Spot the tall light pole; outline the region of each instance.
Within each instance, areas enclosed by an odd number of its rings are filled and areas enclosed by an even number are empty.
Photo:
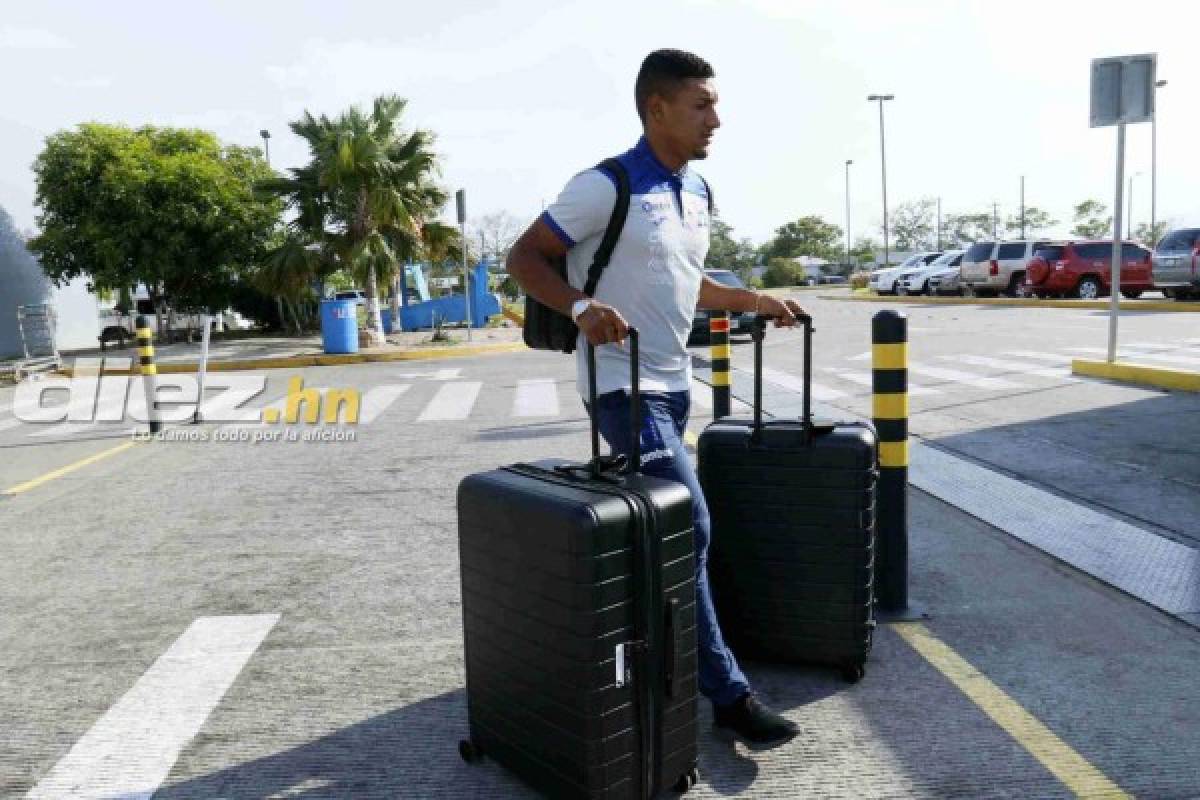
[[[993,240],[997,239],[998,221],[998,203],[993,201],[993,217],[992,236]]]
[[[1133,228],[1133,179],[1143,174],[1139,171],[1131,174],[1128,178],[1128,206],[1127,215],[1124,227],[1125,233],[1122,238],[1127,239],[1132,238]]]
[[[939,195],[937,199],[937,245],[936,249],[941,252],[942,248],[942,199]]]
[[[1022,175],[1020,179],[1020,220],[1021,240],[1024,240],[1026,236],[1026,224],[1025,201],[1025,176]]]
[[[269,146],[270,132],[266,129],[260,130],[260,135],[264,142],[265,159],[269,167],[270,165],[270,157]]]
[[[867,97],[869,102],[878,102],[879,112],[882,186],[883,216],[884,262],[885,268],[890,261],[889,240],[889,228],[886,183],[886,159],[884,125],[883,103],[894,99],[894,95],[889,94],[885,95],[872,94]]]
[[[1156,130],[1157,108],[1157,90],[1167,85],[1167,80],[1157,80],[1155,84],[1154,101],[1154,113],[1151,119],[1152,129],[1152,161],[1151,178],[1152,182],[1151,199],[1151,236],[1156,240],[1146,244],[1153,248],[1157,245],[1156,218],[1156,163],[1157,143]]]
[[[848,158],[845,162],[845,194],[846,216],[846,230],[845,234],[846,242],[846,254],[845,261],[848,267],[850,262],[851,237],[850,228],[850,167],[854,162]]]

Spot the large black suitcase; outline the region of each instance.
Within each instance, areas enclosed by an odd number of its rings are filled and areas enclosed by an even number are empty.
[[[762,345],[766,321],[758,320],[754,328],[755,362],[753,419],[721,418],[705,428],[698,442],[699,477],[713,521],[708,570],[715,605],[722,632],[739,659],[824,664],[840,668],[848,681],[861,679],[874,632],[874,541],[878,443],[874,428],[865,422],[813,422],[811,411],[812,319],[800,318],[805,333],[803,418],[762,420]]]
[[[457,499],[467,695],[470,738],[460,743],[460,753],[469,763],[486,754],[546,795],[555,798],[651,798],[668,787],[684,792],[697,781],[697,646],[695,622],[695,562],[691,496],[684,485],[638,474],[637,335],[631,333],[633,452],[629,459],[599,455],[596,421],[592,413],[592,461],[585,465],[557,460],[515,465],[469,476],[460,483]],[[589,348],[591,410],[595,408],[594,350]]]

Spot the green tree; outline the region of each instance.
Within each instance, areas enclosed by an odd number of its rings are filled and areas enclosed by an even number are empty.
[[[942,240],[942,247],[948,249],[962,249],[977,241],[991,239],[993,230],[993,215],[989,212],[950,214],[943,217]]]
[[[392,285],[403,262],[419,259],[425,251],[424,232],[445,205],[447,193],[433,181],[438,169],[431,133],[421,130],[404,132],[399,123],[407,101],[394,95],[377,97],[369,114],[354,106],[333,119],[326,116],[314,117],[308,112],[290,125],[292,131],[305,140],[311,153],[308,165],[290,170],[290,175],[262,183],[263,191],[282,197],[298,213],[285,246],[295,251],[313,246],[322,257],[323,268],[347,269],[362,282],[367,303],[367,329],[372,345],[384,342],[379,304],[379,287]],[[304,269],[306,262],[297,260],[297,268]]]
[[[868,237],[859,237],[854,242],[850,252],[850,256],[852,260],[856,265],[865,262],[872,262],[875,256],[877,250],[882,250],[881,243]]]
[[[1024,232],[1025,237],[1030,238],[1045,236],[1052,227],[1060,223],[1046,212],[1034,206],[1029,206],[1025,209]],[[1005,222],[1005,228],[1007,235],[1011,237],[1020,236],[1022,232],[1022,221],[1019,213],[1008,217]]]
[[[746,281],[746,274],[754,265],[757,259],[757,253],[751,241],[747,237],[737,242],[733,237],[733,227],[714,215],[710,235],[710,244],[705,263],[705,268],[716,269],[731,269]]]
[[[804,277],[804,270],[800,265],[788,258],[777,257],[771,259],[762,277],[762,284],[768,288],[795,286],[800,284]]]
[[[51,135],[33,165],[41,233],[28,242],[48,277],[58,285],[83,275],[95,291],[131,289],[142,283],[162,316],[166,303],[180,310],[222,309],[228,306],[238,280],[264,252],[282,208],[277,201],[255,197],[254,184],[272,174],[256,149],[222,145],[214,135],[201,130],[124,126],[89,123]]]
[[[809,215],[788,223],[778,228],[774,237],[764,245],[761,251],[768,260],[780,258],[794,258],[800,256],[812,256],[835,261],[840,258],[842,231],[840,227],[826,222],[819,216]]]
[[[931,198],[922,199],[899,204],[889,216],[893,249],[900,251],[929,249],[933,247],[935,238],[936,199]]]
[[[1136,227],[1133,239],[1147,247],[1153,248],[1158,242],[1167,232],[1170,228],[1171,224],[1169,220],[1159,220],[1152,226],[1147,223],[1142,223]]]
[[[1107,214],[1107,206],[1098,200],[1088,199],[1075,206],[1073,210],[1074,224],[1071,231],[1072,235],[1082,238],[1093,239],[1108,237],[1112,235],[1113,216]]]

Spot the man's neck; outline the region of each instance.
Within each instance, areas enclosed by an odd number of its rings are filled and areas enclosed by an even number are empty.
[[[649,131],[645,132],[645,138],[651,150],[662,165],[673,173],[679,172],[688,162],[686,155],[675,152]]]

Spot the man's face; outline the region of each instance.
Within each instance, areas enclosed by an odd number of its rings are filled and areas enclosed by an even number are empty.
[[[711,79],[688,79],[672,98],[653,96],[652,120],[680,151],[688,154],[690,159],[703,159],[707,157],[709,145],[714,132],[721,124],[716,111],[717,93]]]

